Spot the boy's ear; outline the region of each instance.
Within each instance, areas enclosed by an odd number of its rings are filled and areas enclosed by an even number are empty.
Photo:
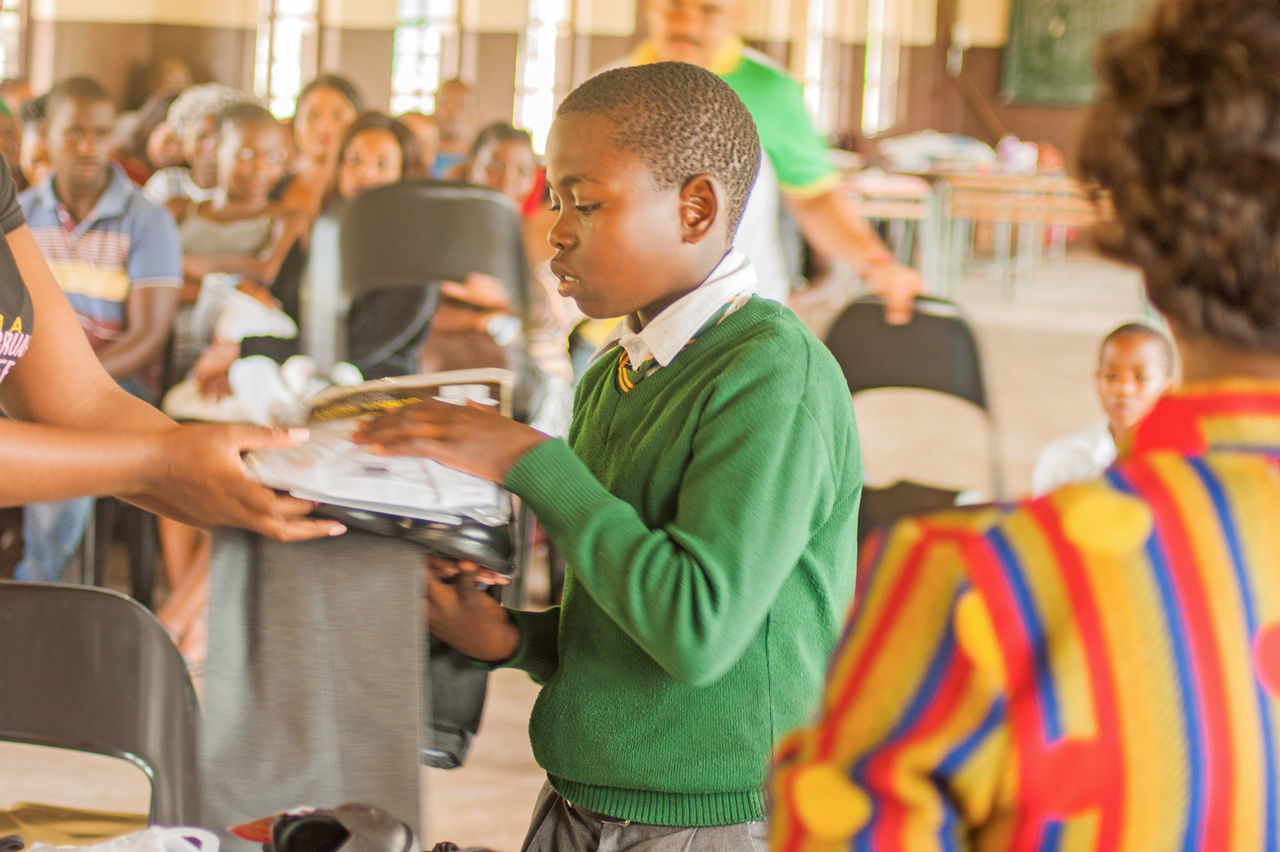
[[[713,230],[719,218],[720,208],[719,186],[710,174],[699,174],[689,179],[680,191],[680,204],[682,239],[687,245],[699,242]]]

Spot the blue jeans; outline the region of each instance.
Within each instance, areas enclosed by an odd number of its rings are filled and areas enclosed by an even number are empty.
[[[23,511],[23,555],[15,570],[15,579],[25,581],[50,582],[63,582],[67,563],[79,546],[96,503],[92,496],[64,501],[28,504]]]
[[[95,507],[95,498],[90,496],[64,501],[28,504],[23,509],[23,555],[15,570],[15,579],[23,581],[48,582],[63,582],[67,563],[79,547]],[[155,394],[138,378],[132,376],[118,381],[121,387],[133,395],[149,402],[153,401]]]

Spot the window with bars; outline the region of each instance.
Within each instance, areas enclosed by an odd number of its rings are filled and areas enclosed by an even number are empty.
[[[894,10],[889,0],[869,0],[862,119],[861,125],[863,136],[871,137],[890,129],[897,121],[898,90],[900,70],[899,62],[901,42],[898,29],[891,17]]]
[[[24,14],[21,0],[0,0],[0,77],[5,78],[22,76],[22,52]]]
[[[255,94],[264,100],[272,113],[281,118],[293,115],[298,94],[303,84],[316,75],[319,37],[318,0],[260,0],[255,60]]]
[[[521,34],[517,70],[514,124],[530,131],[536,152],[544,151],[547,136],[552,122],[557,95],[557,59],[561,41],[569,35],[569,0],[529,0],[528,23]]]
[[[393,55],[391,109],[394,115],[413,109],[430,114],[435,109],[435,93],[442,81],[458,75],[460,34],[458,0],[397,0],[397,23]]]

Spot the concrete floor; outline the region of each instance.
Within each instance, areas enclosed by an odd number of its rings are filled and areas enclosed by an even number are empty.
[[[1009,492],[1026,491],[1036,453],[1048,441],[1100,417],[1091,378],[1098,341],[1112,326],[1144,315],[1137,274],[1086,255],[1074,254],[1062,267],[1046,263],[1018,283],[1012,299],[1005,299],[999,283],[985,269],[974,270],[961,284],[957,297],[978,334],[1000,437],[1002,470]],[[502,671],[493,676],[484,720],[467,765],[451,772],[423,769],[425,829],[423,849],[442,839],[501,850],[518,850],[543,775],[532,759],[525,728],[537,688],[520,672]],[[987,478],[981,418],[962,404],[899,391],[868,394],[856,403],[869,481],[886,482],[905,476],[961,487],[983,486]],[[146,781],[134,768],[109,760],[76,755],[51,755],[25,747],[0,744],[0,809],[22,799],[122,810],[146,810]],[[810,294],[798,310],[820,335],[844,299],[832,289]]]

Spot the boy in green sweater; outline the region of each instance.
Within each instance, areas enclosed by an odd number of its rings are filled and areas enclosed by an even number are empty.
[[[756,297],[753,268],[730,244],[761,156],[754,124],[738,97],[713,74],[685,63],[659,63],[604,72],[572,92],[560,107],[548,141],[548,180],[558,215],[549,236],[561,292],[592,317],[624,316],[580,382],[568,442],[553,439],[482,408],[426,403],[371,421],[361,438],[387,454],[420,454],[503,484],[531,506],[568,562],[563,605],[540,613],[504,609],[476,590],[474,565],[439,567],[427,586],[430,630],[476,660],[524,669],[543,686],[529,725],[534,754],[550,779],[539,800],[525,849],[593,848],[764,849],[763,783],[775,739],[810,715],[853,588],[861,468],[850,394],[835,360],[787,308]]]

